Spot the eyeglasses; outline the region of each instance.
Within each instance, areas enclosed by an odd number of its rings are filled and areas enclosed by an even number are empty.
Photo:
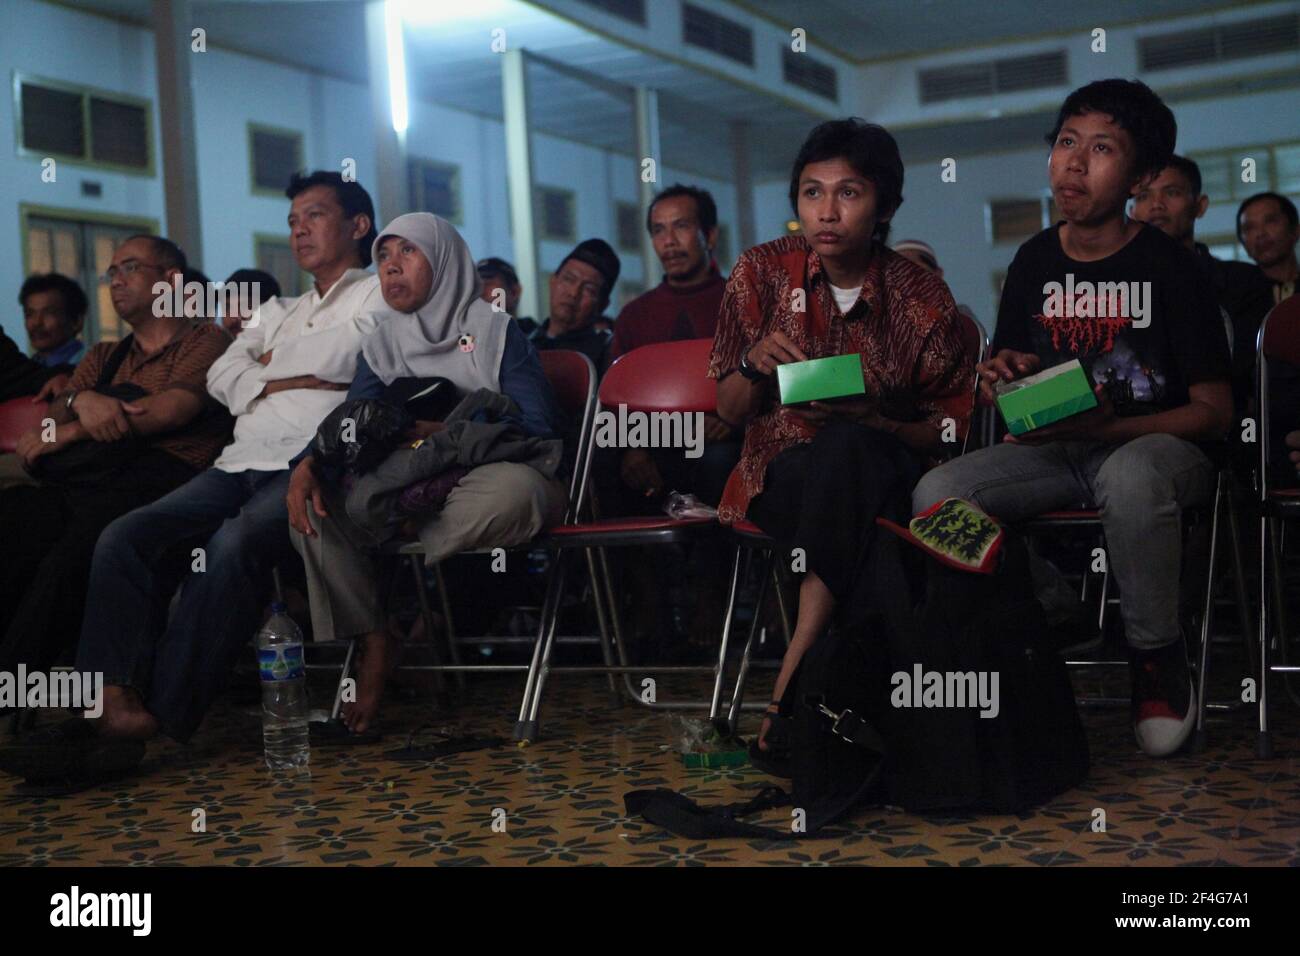
[[[162,270],[164,267],[158,265],[131,260],[127,260],[120,266],[110,266],[99,280],[102,284],[109,284],[115,280],[119,274],[125,277],[132,275],[141,269],[148,268]]]

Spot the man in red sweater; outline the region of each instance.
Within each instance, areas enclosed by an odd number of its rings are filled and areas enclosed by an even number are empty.
[[[616,322],[610,357],[614,359],[638,347],[660,342],[713,337],[726,283],[712,258],[718,235],[716,205],[709,191],[676,183],[655,196],[648,211],[646,226],[665,272],[662,283],[624,306]],[[619,473],[621,482],[619,510],[640,511],[635,499],[649,499],[654,506],[668,490],[692,491],[711,504],[716,504],[729,471],[739,454],[731,429],[714,416],[705,417],[705,457],[693,462],[676,455],[654,454],[652,449],[630,449],[622,452]]]
[[[664,270],[664,279],[659,285],[627,304],[617,319],[612,349],[613,359],[642,345],[682,339],[713,337],[725,282],[713,260],[713,251],[718,237],[716,204],[707,190],[676,184],[656,195],[647,214],[647,228]]]
[[[680,339],[713,338],[726,283],[712,258],[718,235],[716,205],[710,193],[697,187],[676,184],[657,194],[648,211],[646,226],[665,273],[661,284],[624,306],[615,324],[610,358],[616,358],[641,346]],[[680,655],[704,654],[715,645],[723,614],[719,596],[725,591],[717,570],[727,568],[728,554],[699,545],[673,564],[676,573],[665,574],[656,557],[622,568],[631,605],[633,646],[658,659],[683,659]],[[680,449],[602,449],[596,460],[597,496],[605,513],[631,514],[659,512],[669,491],[691,492],[715,507],[740,451],[740,435],[714,415],[705,416],[703,457],[687,460]],[[693,610],[676,606],[664,596],[694,592],[698,600]],[[691,587],[682,586],[682,578],[693,582]]]

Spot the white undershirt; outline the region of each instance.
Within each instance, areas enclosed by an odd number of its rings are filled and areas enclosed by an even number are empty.
[[[830,285],[833,295],[841,313],[847,314],[852,308],[861,294],[862,286],[851,288],[841,288],[832,284]]]

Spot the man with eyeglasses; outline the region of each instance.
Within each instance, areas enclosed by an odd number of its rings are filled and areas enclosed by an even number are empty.
[[[593,238],[583,241],[570,252],[550,279],[550,315],[533,334],[532,341],[537,350],[566,349],[582,352],[592,360],[598,374],[603,374],[609,360],[610,332],[595,330],[593,323],[607,306],[620,272],[620,260],[612,248],[602,240]]]
[[[197,325],[186,318],[154,315],[154,286],[182,274],[187,264],[183,251],[162,237],[137,235],[119,246],[104,277],[115,311],[132,330],[126,341],[96,343],[77,366],[66,388],[50,400],[46,423],[19,437],[16,454],[41,478],[41,486],[15,486],[0,492],[0,593],[7,597],[0,606],[0,670],[13,671],[20,661],[31,671],[47,669],[74,648],[79,635],[92,556],[99,534],[112,520],[173,490],[209,465],[229,436],[229,418],[206,393],[207,370],[226,348],[227,338],[212,324]]]

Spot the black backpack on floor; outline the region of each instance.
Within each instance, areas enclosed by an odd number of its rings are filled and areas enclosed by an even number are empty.
[[[866,802],[884,803],[915,812],[953,810],[1011,813],[1039,804],[1086,779],[1089,750],[1065,667],[1051,646],[1043,609],[1033,597],[1026,546],[1018,535],[1005,531],[998,571],[985,575],[950,567],[882,530],[874,536],[861,593],[846,604],[859,610],[856,619],[842,619],[806,652],[782,702],[781,713],[790,720],[792,795],[770,786],[748,802],[706,809],[669,790],[633,791],[624,798],[629,812],[686,837],[733,836],[790,839],[813,834]],[[926,700],[911,686],[919,674],[959,675],[984,673],[986,690],[997,673],[996,716],[981,717],[979,706],[894,706]],[[800,830],[779,830],[742,822],[741,816],[786,804],[802,811]]]

